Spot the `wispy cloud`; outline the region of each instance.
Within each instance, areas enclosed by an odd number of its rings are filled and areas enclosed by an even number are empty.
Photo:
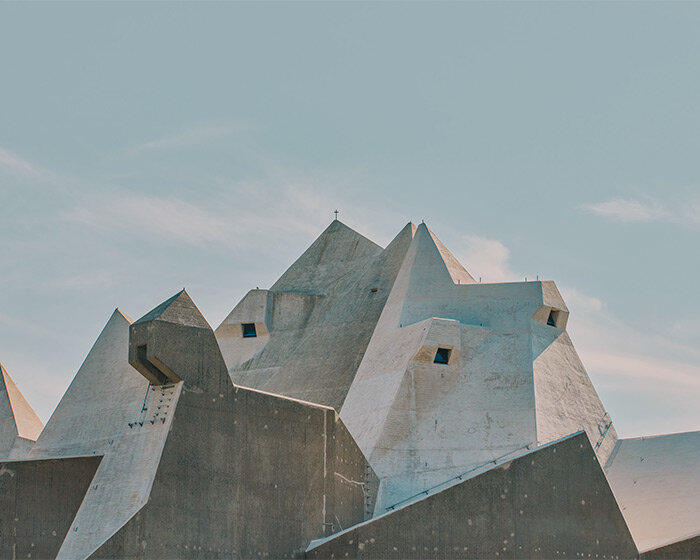
[[[1,170],[14,174],[36,178],[42,177],[46,172],[35,164],[4,148],[0,147],[0,170]]]
[[[617,198],[608,201],[583,205],[583,210],[587,212],[609,220],[621,223],[639,223],[662,222],[692,227],[700,225],[700,200],[692,198],[674,202],[666,202],[647,196],[629,199]]]
[[[567,303],[567,307],[586,313],[597,312],[602,312],[604,309],[604,304],[602,300],[596,297],[585,294],[574,288],[568,288],[566,289],[562,289],[562,294],[565,298]]]
[[[485,282],[508,282],[517,281],[517,275],[511,269],[509,264],[510,250],[500,241],[477,236],[463,236],[460,243],[455,249],[455,255],[475,278],[480,278]]]
[[[243,127],[224,124],[210,123],[201,123],[177,132],[173,134],[161,137],[130,147],[125,150],[127,154],[137,155],[145,152],[165,150],[177,150],[188,149],[198,145],[218,139],[243,130]]]
[[[294,177],[283,180],[272,179],[256,182],[230,182],[222,179],[203,196],[196,193],[163,196],[149,195],[126,190],[102,192],[81,198],[75,206],[63,212],[60,217],[66,222],[77,224],[98,233],[143,239],[156,240],[160,243],[175,244],[201,248],[222,247],[273,252],[286,243],[305,243],[316,237],[330,222],[335,208],[339,207],[350,216],[360,217],[360,223],[347,224],[362,230],[362,223],[379,222],[388,215],[382,206],[366,207],[353,202],[333,180]]]

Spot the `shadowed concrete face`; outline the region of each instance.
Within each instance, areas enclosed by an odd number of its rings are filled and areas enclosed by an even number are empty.
[[[72,458],[0,463],[0,558],[55,558],[75,515],[90,485],[101,458],[96,456]]]
[[[178,376],[181,391],[147,505],[91,556],[95,558],[131,558],[290,557],[300,554],[311,539],[330,534],[366,519],[374,506],[377,481],[366,460],[332,409],[233,386],[210,327],[197,325],[191,320],[196,308],[184,291],[169,302],[179,306],[178,315],[190,317],[185,325],[161,318],[168,315],[168,306],[131,325],[130,350],[143,345],[152,345],[157,364]]]
[[[388,514],[374,519],[319,543],[313,543],[307,553],[308,558],[378,558],[414,559],[441,558],[544,558],[636,558],[637,551],[597,459],[585,434],[580,433],[495,467],[482,474],[454,485]]]

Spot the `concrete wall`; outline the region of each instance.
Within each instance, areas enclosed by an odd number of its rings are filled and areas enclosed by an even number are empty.
[[[181,391],[147,504],[91,557],[96,558],[150,558],[291,557],[302,554],[310,539],[330,534],[366,519],[373,508],[377,485],[376,477],[333,409],[233,386],[211,329],[154,318],[131,325],[130,348],[147,345],[147,355],[178,378]],[[184,291],[174,303],[196,310]]]
[[[438,559],[495,558],[636,558],[637,550],[586,435],[580,433],[497,466],[486,472],[320,542],[312,543],[307,553],[308,558]]]
[[[373,476],[357,447],[347,435],[333,410],[275,397],[245,389],[227,391],[223,397],[207,392],[191,392],[185,388],[176,410],[173,426],[165,447],[148,503],[132,520],[91,557],[96,558],[246,558],[254,557],[289,558],[300,554],[311,539],[326,535],[364,520],[373,503],[365,501],[365,492],[371,492]]]
[[[91,482],[101,460],[99,456],[30,461],[0,462],[0,557],[9,559],[22,558],[55,558],[81,502],[91,486]]]

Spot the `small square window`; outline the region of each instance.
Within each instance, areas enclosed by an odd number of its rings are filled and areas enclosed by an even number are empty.
[[[438,348],[434,359],[434,363],[439,364],[448,364],[450,356],[451,350],[446,348]]]
[[[549,315],[547,321],[547,325],[556,327],[557,325],[557,321],[559,313],[559,311],[553,309],[549,311]]]
[[[256,330],[255,323],[243,323],[242,326],[243,336],[244,338],[251,337],[256,337],[257,335]]]

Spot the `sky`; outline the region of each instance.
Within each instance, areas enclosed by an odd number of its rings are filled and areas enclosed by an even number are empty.
[[[115,307],[136,319],[184,287],[215,328],[251,287],[268,288],[340,212],[340,220],[384,247],[407,222],[424,220],[474,276],[485,282],[554,279],[571,312],[567,329],[621,437],[700,430],[700,300],[698,296],[700,219],[700,2],[484,2],[42,3],[2,2],[0,16],[0,360],[43,421],[47,420]]]

